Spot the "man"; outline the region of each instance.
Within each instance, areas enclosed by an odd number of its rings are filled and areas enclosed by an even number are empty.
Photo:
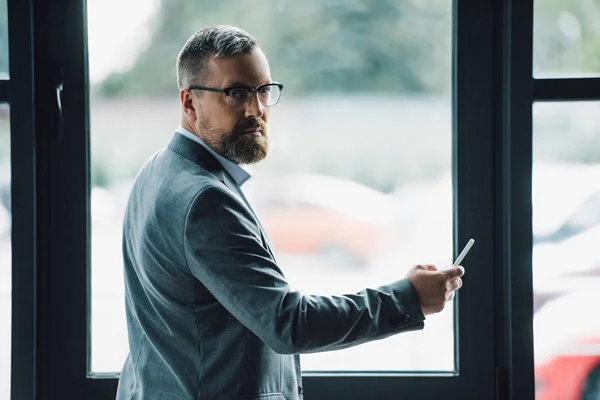
[[[181,125],[174,134],[167,148],[154,155],[142,168],[132,190],[125,216],[123,246],[130,353],[124,365],[118,389],[117,399],[169,400],[174,399],[300,399],[303,395],[299,354],[340,349],[407,331],[423,329],[425,315],[441,311],[461,284],[462,266],[439,272],[432,266],[415,266],[405,278],[387,285],[344,296],[306,296],[291,289],[276,262],[266,234],[239,187],[250,177],[240,166],[261,161],[269,152],[269,108],[278,102],[283,85],[272,81],[266,57],[249,34],[235,27],[219,26],[199,31],[188,40],[178,57],[177,66],[182,114]]]

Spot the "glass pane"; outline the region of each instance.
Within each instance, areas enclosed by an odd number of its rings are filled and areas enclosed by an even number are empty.
[[[113,14],[114,7],[125,7],[121,1],[89,0],[88,5],[90,70],[92,85],[91,110],[92,176],[92,370],[99,373],[120,371],[128,351],[124,308],[120,234],[124,209],[135,174],[150,155],[167,144],[181,120],[174,64],[180,48],[197,29],[223,23],[240,26],[254,35],[270,60],[272,78],[285,84],[281,101],[271,112],[269,124],[274,147],[265,161],[252,166],[253,178],[243,186],[272,242],[280,265],[292,286],[307,293],[330,295],[349,292],[402,278],[415,263],[433,263],[442,268],[452,263],[451,107],[451,1],[401,0],[378,2],[267,1],[223,2],[208,1],[136,2],[134,13]],[[340,351],[302,356],[303,369],[309,371],[454,371],[454,348],[453,305],[449,305],[443,313],[428,318],[425,329]]]
[[[537,400],[562,399],[600,399],[600,320],[597,307],[600,302],[600,253],[597,248],[600,243],[600,134],[600,102],[574,102],[570,103],[540,103],[534,105],[534,133],[533,210],[534,246],[533,257],[534,297],[534,336]]]
[[[8,25],[7,4],[7,0],[0,0],[0,80],[8,78],[9,64],[8,39]]]
[[[12,270],[11,257],[11,241],[10,166],[10,135],[9,108],[7,104],[0,103],[0,398],[10,398],[11,360],[11,284],[12,280],[11,275]]]
[[[600,53],[597,48],[600,44],[600,0],[534,0],[534,74],[537,78],[560,77],[573,77],[596,76],[600,73]]]

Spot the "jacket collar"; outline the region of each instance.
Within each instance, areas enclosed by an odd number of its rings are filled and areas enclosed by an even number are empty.
[[[168,145],[168,148],[178,154],[190,160],[209,172],[213,174],[220,180],[225,183],[226,179],[225,174],[227,174],[222,165],[204,146],[178,133],[174,133]]]

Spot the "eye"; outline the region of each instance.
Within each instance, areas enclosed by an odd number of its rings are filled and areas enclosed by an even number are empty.
[[[272,90],[272,86],[266,86],[259,89],[259,93],[264,94],[269,94]]]
[[[247,98],[249,91],[246,89],[240,88],[238,89],[233,89],[229,91],[228,96],[232,97],[233,99],[240,100],[244,100]]]

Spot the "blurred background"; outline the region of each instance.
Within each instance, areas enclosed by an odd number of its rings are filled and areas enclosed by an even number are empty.
[[[441,0],[218,1],[150,0],[88,0],[88,22],[91,130],[92,278],[92,372],[119,372],[128,350],[124,310],[120,228],[130,187],[142,163],[153,153],[166,145],[180,121],[175,58],[186,40],[198,29],[218,24],[237,25],[254,35],[270,60],[273,79],[285,85],[281,102],[272,110],[270,126],[273,150],[266,160],[252,167],[253,179],[243,186],[276,250],[277,258],[292,286],[308,294],[342,294],[400,279],[414,263],[435,263],[440,269],[452,264],[451,94],[452,58],[452,3]],[[600,103],[535,103],[533,188],[535,345],[539,399],[567,399],[600,381],[600,322],[594,316],[600,268]],[[600,0],[536,0],[535,9],[534,76],[539,77],[596,75],[600,72]],[[426,329],[345,350],[303,356],[304,371],[454,371],[453,306],[427,320]],[[8,106],[0,105],[0,399],[8,390],[10,379],[10,323],[10,292],[10,154]],[[0,73],[7,73],[6,0],[0,0]],[[557,315],[575,316],[566,325]]]

